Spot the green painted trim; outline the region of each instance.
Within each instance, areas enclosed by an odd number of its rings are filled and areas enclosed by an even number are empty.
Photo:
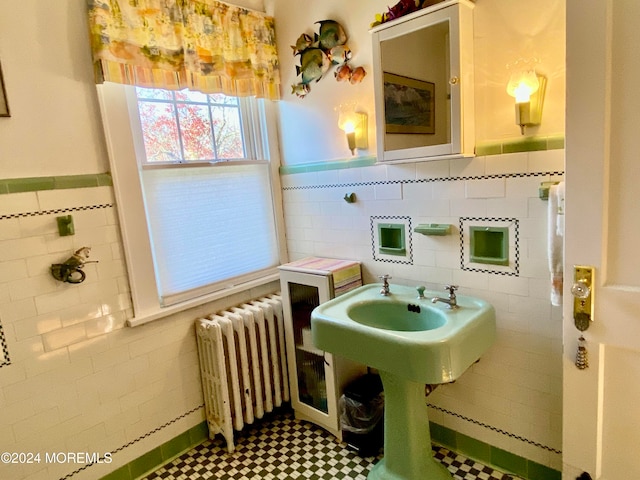
[[[176,458],[198,445],[209,438],[209,434],[206,421],[204,421],[157,447],[101,478],[101,480],[135,480],[155,471],[162,466],[172,461]]]
[[[64,176],[37,177],[6,179],[0,179],[0,194],[5,194],[31,192],[62,189],[85,188],[104,186],[112,186],[113,182],[109,173],[102,173],[100,174],[72,175]]]
[[[499,142],[486,142],[477,144],[475,150],[476,156],[486,156],[512,153],[564,149],[565,145],[564,135],[553,135],[544,137],[527,137],[520,139],[512,139]]]
[[[430,431],[433,442],[484,464],[496,467],[500,470],[504,470],[528,480],[561,480],[562,476],[561,472],[506,451],[433,422],[430,422]]]
[[[301,164],[300,165],[280,166],[279,171],[280,175],[289,175],[294,174],[343,169],[353,168],[357,168],[375,165],[377,161],[376,156],[368,156],[366,157],[362,157],[350,158],[342,160]]]

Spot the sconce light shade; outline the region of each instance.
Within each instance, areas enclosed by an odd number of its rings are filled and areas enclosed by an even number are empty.
[[[348,146],[353,156],[355,153],[355,149],[366,149],[368,146],[368,118],[367,114],[344,108],[341,105],[338,121],[338,127],[346,133]]]
[[[515,113],[516,119],[515,123],[520,126],[523,135],[526,126],[531,126],[540,125],[541,119],[547,80],[545,76],[537,74],[534,68],[526,68],[524,69],[515,71],[511,76],[507,88],[507,93],[515,98]]]

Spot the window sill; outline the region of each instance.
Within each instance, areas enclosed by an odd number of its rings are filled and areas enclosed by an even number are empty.
[[[253,288],[259,287],[275,281],[279,281],[279,274],[277,271],[263,277],[205,295],[180,303],[152,311],[143,312],[139,315],[127,321],[127,327],[136,327],[153,321],[158,320],[183,311],[192,308],[224,298],[229,296],[247,291]]]

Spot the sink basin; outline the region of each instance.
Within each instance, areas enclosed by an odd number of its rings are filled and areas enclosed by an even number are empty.
[[[440,302],[433,304],[431,298],[441,295],[434,292],[426,292],[426,298],[418,299],[417,289],[391,284],[389,296],[380,295],[381,284],[369,284],[353,290],[316,307],[311,314],[312,339],[318,348],[378,369],[383,383],[385,399],[384,422],[384,457],[371,469],[367,480],[452,480],[451,473],[432,456],[427,405],[425,399],[425,384],[436,384],[454,381],[487,350],[495,339],[495,311],[490,304],[477,298],[457,296],[458,308],[449,309],[447,305]]]
[[[387,330],[406,331],[419,331],[432,330],[443,326],[447,321],[446,313],[434,308],[428,308],[422,307],[415,302],[411,303],[382,301],[375,300],[358,303],[348,308],[347,314],[350,319],[363,325]]]
[[[369,284],[353,290],[318,306],[312,313],[312,338],[318,348],[387,372],[397,374],[408,380],[428,384],[448,383],[456,379],[486,351],[495,339],[495,311],[489,303],[480,299],[461,295],[457,297],[459,308],[449,310],[444,303],[432,304],[430,298],[442,296],[442,292],[425,292],[426,299],[419,299],[415,288],[391,284],[389,297],[380,294],[380,284]]]

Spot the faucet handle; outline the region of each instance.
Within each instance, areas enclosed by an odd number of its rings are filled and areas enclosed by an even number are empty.
[[[388,296],[390,293],[389,288],[390,290],[390,284],[389,286],[388,280],[392,278],[390,275],[386,274],[385,275],[377,276],[383,281],[383,285],[380,291],[380,294],[384,296]]]
[[[444,289],[449,291],[449,295],[451,296],[455,296],[455,291],[458,290],[459,286],[457,285],[446,285],[445,284]]]
[[[424,292],[426,288],[426,287],[421,285],[419,286],[417,286],[416,289],[418,293],[418,299],[425,299]]]

